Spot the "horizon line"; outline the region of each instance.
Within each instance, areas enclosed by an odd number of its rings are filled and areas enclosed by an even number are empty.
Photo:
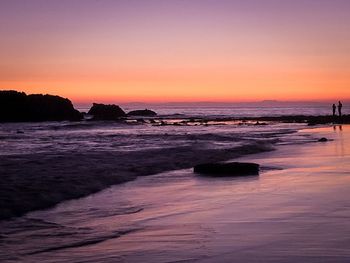
[[[147,100],[129,99],[117,99],[114,95],[109,98],[104,96],[103,97],[87,98],[82,99],[75,96],[60,95],[56,93],[45,93],[47,92],[39,93],[30,93],[22,90],[10,89],[4,89],[3,91],[8,91],[23,92],[28,95],[35,94],[58,96],[69,99],[73,104],[80,105],[96,103],[115,104],[154,104],[158,105],[163,104],[245,104],[243,103],[252,104],[259,104],[263,103],[268,104],[275,104],[279,103],[283,104],[290,103],[311,103],[315,104],[324,103],[337,103],[339,100],[346,103],[350,103],[350,97],[340,98],[328,98],[316,99],[318,98],[310,99],[311,98],[305,99],[254,99],[247,99],[225,100],[218,98],[209,99],[183,98],[174,98],[173,100],[165,99],[151,99]]]
[[[208,100],[188,101],[128,101],[106,100],[94,100],[78,101],[73,99],[72,102],[79,105],[96,103],[115,104],[137,104],[141,105],[143,104],[147,105],[178,104],[294,104],[292,103],[299,104],[305,104],[310,103],[314,104],[331,103],[336,103],[340,100],[330,100],[332,99],[326,100],[265,100],[233,101],[212,101]],[[350,103],[350,99],[341,99],[340,101],[346,103]]]

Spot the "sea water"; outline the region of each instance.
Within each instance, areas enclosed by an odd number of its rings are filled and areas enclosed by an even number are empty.
[[[0,147],[3,158],[18,158],[40,153],[62,156],[72,152],[121,152],[126,154],[131,152],[160,150],[165,156],[183,147],[206,149],[206,153],[219,148],[234,149],[239,146],[258,147],[267,143],[273,147],[284,147],[282,152],[276,152],[280,159],[272,156],[263,168],[267,171],[259,177],[217,180],[194,176],[191,169],[182,169],[141,178],[121,185],[115,186],[97,194],[79,200],[67,201],[53,209],[29,213],[22,217],[0,222],[0,257],[1,261],[48,262],[168,262],[179,260],[216,262],[221,258],[229,262],[233,258],[254,261],[251,251],[256,251],[265,256],[270,252],[270,260],[278,262],[287,255],[300,256],[293,249],[300,249],[297,242],[309,242],[309,249],[317,252],[306,252],[312,262],[327,244],[322,241],[323,233],[312,232],[314,216],[301,213],[309,209],[322,213],[329,213],[323,208],[340,203],[338,209],[344,209],[345,190],[339,186],[348,184],[346,177],[333,186],[336,193],[339,189],[340,197],[333,196],[330,204],[308,202],[304,205],[300,200],[326,200],[325,195],[334,193],[323,190],[326,183],[331,181],[327,172],[337,174],[336,166],[343,165],[342,173],[347,173],[347,154],[336,152],[337,162],[328,165],[326,160],[334,156],[334,150],[342,144],[338,143],[325,151],[320,144],[315,151],[299,151],[305,143],[317,141],[318,136],[330,136],[329,132],[318,135],[296,132],[306,126],[302,124],[289,124],[271,123],[267,125],[253,125],[224,124],[189,126],[155,126],[151,124],[131,124],[107,122],[83,122],[74,123],[66,122],[1,124],[0,129],[1,142]],[[284,251],[282,246],[275,250],[273,243],[282,238],[282,242],[292,237],[294,245]],[[320,169],[310,172],[310,168],[323,166],[323,180],[304,176],[320,173]],[[316,239],[308,239],[302,231],[303,221],[307,222],[307,229]],[[341,215],[345,220],[336,221],[337,229],[346,226],[347,214]],[[327,253],[332,260],[336,259],[336,250]],[[293,173],[281,172],[291,167],[295,167]],[[316,155],[321,153],[325,155],[310,163]],[[345,242],[342,234],[335,242]],[[338,251],[345,259],[350,255]],[[298,229],[299,234],[295,235],[293,226]],[[310,195],[309,190],[316,191],[316,195]],[[335,141],[345,138],[334,137]],[[143,163],[141,158],[134,161]],[[334,127],[338,134],[340,128]],[[334,218],[339,215],[334,211]],[[323,188],[318,191],[317,185]],[[184,161],[179,157],[176,161]]]

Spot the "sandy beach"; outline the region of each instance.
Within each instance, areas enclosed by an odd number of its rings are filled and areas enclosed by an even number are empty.
[[[212,263],[350,263],[350,0],[146,0],[30,0],[0,0],[0,263],[120,263],[162,263],[189,262]]]
[[[350,208],[349,204],[350,170],[350,154],[347,150],[350,140],[350,126],[337,126],[299,131],[301,135],[311,136],[315,138],[326,137],[332,140],[324,143],[319,142],[293,145],[279,146],[276,151],[261,153],[247,156],[240,159],[260,163],[263,171],[259,177],[213,179],[194,175],[191,169],[178,170],[140,178],[134,181],[112,187],[99,193],[80,199],[65,202],[52,209],[30,213],[24,217],[0,223],[2,241],[1,245],[1,260],[19,260],[29,262],[102,262],[318,262],[348,262],[350,258]]]

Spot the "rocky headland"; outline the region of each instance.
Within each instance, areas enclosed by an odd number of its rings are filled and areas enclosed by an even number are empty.
[[[26,93],[9,90],[10,91],[0,91],[0,122],[29,122],[52,121],[62,121],[66,120],[73,121],[78,121],[82,119],[82,114],[74,108],[72,102],[68,99],[57,96],[49,95],[35,94],[27,95]]]

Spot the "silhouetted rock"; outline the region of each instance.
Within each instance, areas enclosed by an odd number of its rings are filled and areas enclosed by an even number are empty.
[[[92,118],[95,120],[116,120],[126,116],[125,112],[118,106],[113,104],[114,105],[109,105],[93,103],[93,105],[89,111],[88,114],[95,116]]]
[[[126,115],[133,116],[148,116],[152,117],[157,115],[157,113],[151,110],[146,109],[144,110],[137,110],[131,111]]]
[[[326,142],[329,140],[327,138],[323,137],[318,140],[320,142]]]
[[[73,105],[70,100],[58,96],[37,94],[27,95],[23,92],[19,92],[10,90],[8,91],[0,91],[0,122],[12,122],[45,121],[79,120],[82,118],[82,114],[78,111],[74,109]]]
[[[194,168],[194,172],[196,173],[208,175],[216,177],[217,176],[221,177],[224,176],[239,176],[254,175],[258,175],[259,173],[259,164],[251,163],[230,162],[232,163],[211,163],[196,165]]]

